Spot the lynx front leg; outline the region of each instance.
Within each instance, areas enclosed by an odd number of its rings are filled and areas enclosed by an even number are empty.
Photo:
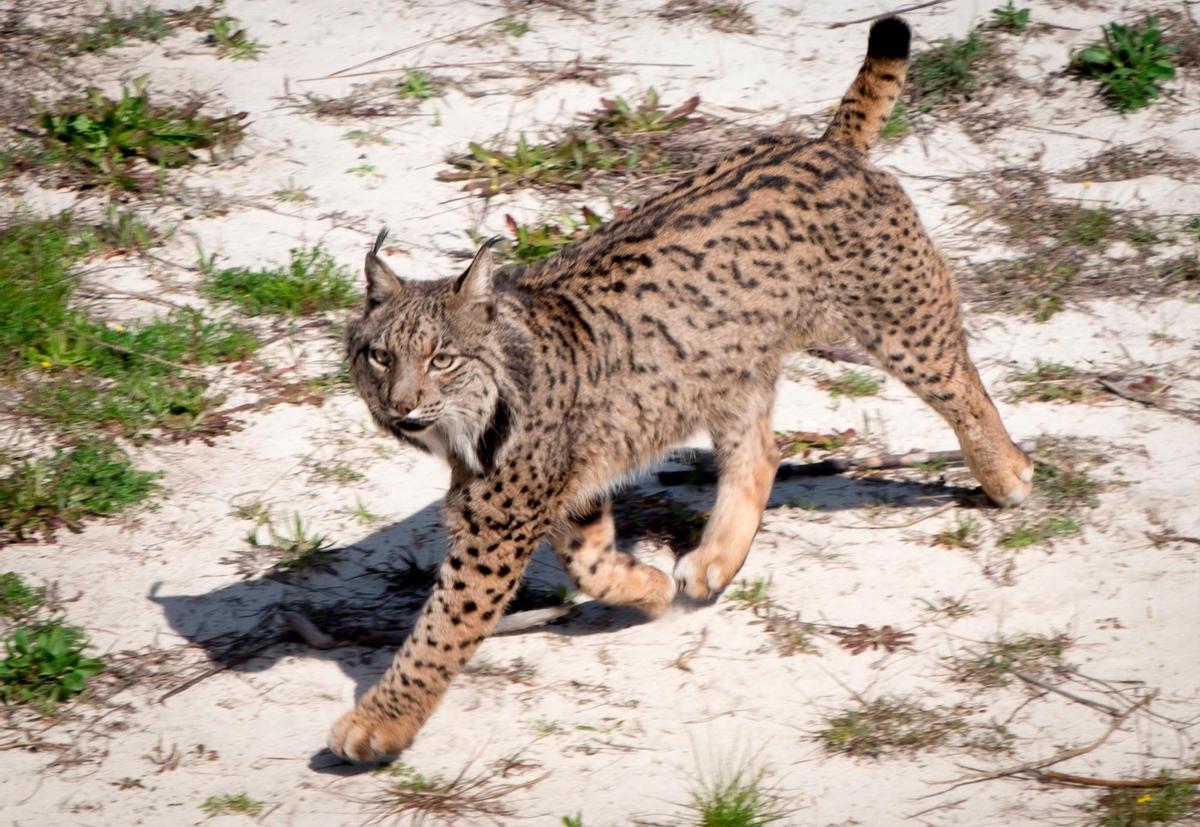
[[[450,492],[445,515],[451,546],[439,572],[437,582],[409,636],[380,681],[359,700],[358,704],[335,723],[329,737],[330,750],[342,757],[363,763],[394,755],[406,748],[438,703],[448,684],[494,627],[515,591],[533,550],[546,531],[555,505],[535,499],[546,494],[547,485],[525,485],[527,493],[518,500],[505,497],[503,510],[495,505],[494,488],[501,478],[500,471]],[[504,469],[505,481],[515,476],[511,469]]]
[[[551,535],[551,542],[567,572],[585,594],[605,602],[632,606],[653,617],[662,613],[673,600],[676,590],[674,578],[669,574],[653,566],[642,563],[615,547],[615,531],[610,501],[606,501],[583,518],[573,519]]]
[[[675,577],[686,593],[694,599],[704,599],[726,587],[744,563],[767,501],[780,459],[771,428],[771,409],[774,395],[767,395],[743,417],[727,425],[725,429],[712,433],[719,469],[717,498],[699,547],[682,557],[675,567]]]

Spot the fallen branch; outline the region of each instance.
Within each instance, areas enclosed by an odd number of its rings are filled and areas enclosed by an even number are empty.
[[[1111,736],[1132,714],[1148,704],[1153,698],[1155,694],[1149,694],[1114,718],[1105,732],[1092,742],[1081,746],[1062,750],[1046,758],[1033,760],[991,772],[979,771],[973,774],[934,783],[953,785],[932,795],[940,795],[960,787],[1009,776],[1027,773],[1089,753],[1103,745]]]
[[[826,24],[826,28],[833,29],[844,27],[860,23],[871,22],[886,17],[903,14],[932,6],[940,4],[946,0],[926,0],[928,1],[912,5],[899,8],[892,11],[884,12],[867,17],[852,20]]]
[[[1200,776],[1173,778],[1160,777],[1152,779],[1105,779],[1076,775],[1049,770],[1040,770],[1029,773],[1039,781],[1051,781],[1068,784],[1116,789],[1149,789],[1162,787],[1171,784],[1188,784],[1193,785],[1200,784]]]
[[[835,457],[811,463],[782,463],[776,472],[775,481],[799,477],[812,477],[831,476],[852,471],[893,469],[929,463],[960,464],[965,460],[960,450],[946,451],[919,451],[906,454],[888,454],[857,458],[841,458]],[[685,471],[661,471],[656,475],[660,484],[669,486],[676,485],[713,483],[718,479],[716,471],[710,468],[696,468]],[[1021,450],[1031,454],[1038,449],[1035,442],[1020,443]]]
[[[1120,710],[1107,704],[1086,698],[1051,684],[1042,681],[1032,676],[1017,670],[1010,670],[1010,674],[1027,683],[1049,692],[1055,693],[1081,704],[1097,709],[1111,715],[1120,715]]]

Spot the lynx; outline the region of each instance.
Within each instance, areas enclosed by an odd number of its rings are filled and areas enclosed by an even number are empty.
[[[960,443],[969,468],[995,503],[1015,507],[1030,493],[1033,464],[1012,442],[967,353],[954,280],[896,179],[872,165],[864,153],[880,133],[904,81],[910,42],[909,26],[894,16],[873,24],[865,62],[821,139],[764,136],[542,263],[495,269],[486,244],[458,278],[406,282],[379,258],[385,230],[367,255],[365,310],[348,329],[347,348],[353,381],[377,424],[403,441],[443,456],[452,470],[444,517],[451,545],[412,632],[381,679],[332,729],[329,745],[337,755],[362,762],[396,754],[409,744],[453,678],[497,623],[538,543],[546,537],[583,594],[657,615],[673,603],[677,589],[700,601],[724,589],[742,566],[759,525],[779,460],[772,433],[772,406],[782,357],[832,333],[852,336],[949,423]],[[610,485],[700,430],[710,433],[720,474],[716,502],[698,547],[678,560],[672,576],[615,548]]]

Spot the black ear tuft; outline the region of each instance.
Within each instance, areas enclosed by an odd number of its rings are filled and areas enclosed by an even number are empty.
[[[364,267],[367,285],[367,310],[371,309],[398,295],[403,288],[403,284],[401,280],[379,256],[382,246],[388,235],[388,229],[385,225],[378,233],[366,258]]]

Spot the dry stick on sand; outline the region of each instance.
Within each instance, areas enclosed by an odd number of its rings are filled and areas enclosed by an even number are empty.
[[[976,771],[972,774],[934,783],[952,785],[943,790],[920,798],[926,798],[944,794],[961,787],[1009,776],[1031,773],[1057,763],[1089,753],[1103,745],[1120,726],[1134,713],[1149,704],[1156,694],[1152,693],[1145,696],[1132,706],[1113,718],[1107,730],[1095,740],[1082,746],[1062,750],[1046,758],[1033,760],[991,772]]]
[[[1200,776],[1195,776],[1164,779],[1163,777],[1148,779],[1105,779],[1076,775],[1049,770],[1034,770],[1029,773],[1039,781],[1060,783],[1073,785],[1102,787],[1116,789],[1138,789],[1162,787],[1168,784],[1180,784],[1191,785],[1200,784]]]
[[[830,458],[812,463],[787,463],[780,466],[775,476],[776,481],[799,477],[831,476],[849,471],[893,469],[934,462],[947,463],[961,463],[964,459],[961,450],[925,452],[921,451],[904,454],[888,454],[857,458]],[[716,473],[711,469],[693,469],[685,471],[663,471],[656,474],[660,484],[670,486],[675,485],[712,483],[717,481]],[[1037,449],[1036,442],[1024,442],[1018,446],[1027,453],[1034,453]]]

